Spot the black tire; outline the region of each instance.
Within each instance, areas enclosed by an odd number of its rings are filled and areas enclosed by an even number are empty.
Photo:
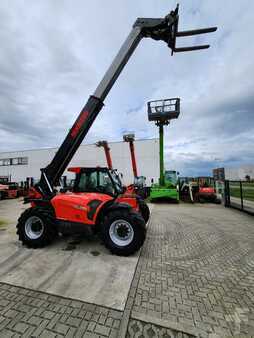
[[[215,204],[221,204],[222,201],[220,201],[222,200],[216,197],[214,201]]]
[[[33,207],[28,209],[23,212],[18,220],[17,229],[17,234],[20,240],[23,244],[30,248],[40,248],[44,247],[49,244],[54,240],[57,235],[57,232],[55,224],[55,220],[53,211],[48,208],[38,207]],[[33,230],[32,227],[37,227],[35,226],[39,224],[40,229],[37,228],[37,236],[31,234],[36,234],[36,230]],[[30,226],[29,225],[29,219],[31,224],[31,220],[32,216],[35,220]],[[29,232],[29,227],[31,227],[30,234]]]
[[[206,202],[205,198],[201,197],[199,197],[199,203],[204,204]]]
[[[134,253],[139,250],[142,246],[144,242],[146,235],[146,229],[144,220],[142,216],[138,213],[132,210],[126,209],[128,210],[119,209],[121,210],[116,210],[112,211],[105,215],[104,219],[101,225],[100,234],[101,234],[101,238],[106,248],[110,250],[112,254],[115,254],[121,256],[128,256]],[[112,239],[112,235],[110,235],[110,230],[114,223],[118,221],[119,220],[121,225],[121,220],[127,222],[131,227],[133,236],[130,243],[123,244],[119,245],[114,241]]]
[[[141,200],[138,200],[140,212],[146,224],[148,222],[150,215],[150,211],[148,206],[144,200],[140,199]]]

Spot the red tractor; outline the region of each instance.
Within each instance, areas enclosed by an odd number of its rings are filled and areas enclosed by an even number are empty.
[[[103,106],[104,100],[139,43],[145,37],[166,42],[173,52],[182,52],[192,50],[208,48],[208,45],[200,46],[175,48],[176,36],[187,36],[215,31],[217,28],[211,28],[193,31],[178,32],[178,6],[175,11],[171,11],[165,18],[154,19],[148,18],[139,18],[134,24],[133,28],[116,57],[92,96],[88,100],[68,134],[49,165],[41,170],[41,177],[38,183],[30,190],[29,194],[24,200],[32,205],[20,215],[17,226],[17,234],[22,243],[32,248],[44,247],[54,240],[58,233],[84,233],[88,227],[99,233],[105,245],[112,253],[120,255],[130,255],[139,249],[145,240],[146,232],[145,222],[139,211],[137,199],[119,198],[121,192],[117,178],[106,169],[104,173],[102,169],[94,168],[71,168],[77,175],[74,184],[74,192],[59,192],[55,189],[59,186],[60,179]]]
[[[197,198],[200,203],[211,202],[211,203],[220,204],[221,202],[222,201],[218,198],[217,197],[214,180],[212,177],[198,177],[197,180],[198,186],[199,188],[198,189]]]
[[[13,199],[19,197],[21,192],[21,189],[16,182],[10,182],[7,180],[2,180],[0,177],[0,200],[3,199]]]
[[[122,188],[121,194],[118,199],[120,200],[122,199],[126,202],[126,198],[129,202],[133,199],[135,200],[139,207],[137,211],[141,213],[142,216],[146,223],[148,222],[150,215],[150,211],[148,206],[142,197],[143,196],[140,196],[136,187],[134,184],[132,184],[128,186],[123,186],[120,178],[118,173],[116,169],[113,169],[112,159],[110,151],[110,148],[107,141],[98,141],[96,144],[97,147],[102,147],[104,150],[108,168],[109,171],[114,174]]]

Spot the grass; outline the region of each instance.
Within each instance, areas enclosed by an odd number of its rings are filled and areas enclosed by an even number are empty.
[[[5,226],[7,223],[5,220],[0,219],[0,228]]]
[[[253,183],[248,183],[244,182],[243,184],[242,182],[242,186],[243,200],[245,200],[254,201],[254,187]],[[230,196],[238,198],[240,198],[240,187],[238,183],[230,183]]]

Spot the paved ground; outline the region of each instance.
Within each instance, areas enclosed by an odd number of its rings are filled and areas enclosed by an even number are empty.
[[[0,304],[0,337],[44,337],[46,338],[55,337],[85,337],[100,336],[117,337],[118,330],[122,316],[121,312],[103,307],[74,300],[67,299],[60,297],[8,285],[0,283],[0,293],[1,297]]]
[[[243,336],[250,334],[254,335],[254,220],[252,216],[246,215],[238,211],[214,205],[187,205],[174,206],[159,205],[154,209],[146,243],[139,261],[135,278],[139,275],[135,293],[134,303],[132,309],[132,318],[142,319],[148,321],[155,317],[161,325],[168,323],[176,324],[189,332],[199,333],[203,336],[210,333],[217,333],[218,337],[236,334],[240,331]]]
[[[138,259],[138,254],[126,258],[111,255],[109,251],[102,245],[98,239],[93,237],[71,238],[60,238],[51,245],[46,248],[34,250],[23,247],[17,239],[16,230],[16,223],[20,213],[28,206],[23,204],[21,199],[17,200],[8,200],[0,201],[0,219],[5,219],[7,223],[0,232],[0,282],[2,282],[55,294],[105,306],[112,307],[123,311]]]
[[[196,336],[213,338],[230,336],[241,337],[254,337],[254,221],[253,217],[234,210],[214,205],[182,205],[158,205],[154,207],[146,241],[141,254],[131,286],[124,311],[119,311],[109,308],[29,290],[0,283],[0,337],[105,337],[189,337]]]

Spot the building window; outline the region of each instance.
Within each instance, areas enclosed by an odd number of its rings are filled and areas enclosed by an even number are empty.
[[[10,159],[3,159],[2,162],[3,160],[2,164],[3,166],[7,166],[10,165],[11,161]]]
[[[21,157],[17,158],[12,158],[4,159],[0,159],[0,166],[4,166],[17,165],[27,165],[28,163],[28,157]]]
[[[28,163],[28,157],[20,157],[22,158],[18,158],[18,164],[27,165]]]

